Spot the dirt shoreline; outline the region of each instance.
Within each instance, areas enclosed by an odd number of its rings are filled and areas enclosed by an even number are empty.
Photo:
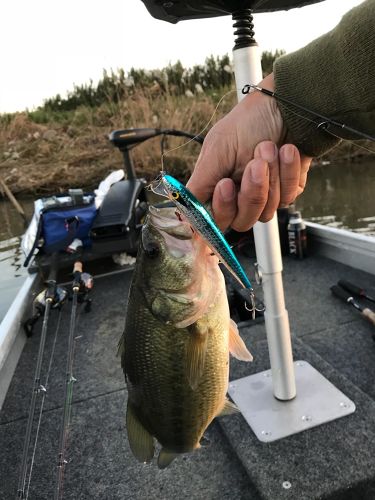
[[[123,167],[122,154],[108,141],[108,133],[117,128],[123,128],[116,120],[104,126],[95,126],[75,127],[70,125],[58,126],[36,124],[28,119],[27,115],[20,113],[6,131],[0,129],[0,176],[15,195],[42,196],[65,191],[69,188],[93,189],[112,171]],[[156,138],[141,145],[133,150],[133,158],[137,173],[149,180],[155,177],[161,169],[160,152],[160,139]],[[199,154],[200,146],[195,143],[191,143],[165,159],[166,167],[173,174],[186,181]],[[371,155],[352,143],[343,143],[313,162],[317,164],[328,161],[341,163],[359,161]],[[196,130],[198,126],[186,123],[176,123],[175,129]],[[168,143],[169,149],[182,144],[181,139],[172,138]],[[139,126],[147,126],[151,119],[141,121]],[[183,122],[183,116],[179,116],[179,122]]]

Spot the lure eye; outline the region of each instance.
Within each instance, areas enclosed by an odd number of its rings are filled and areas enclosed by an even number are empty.
[[[144,250],[148,258],[152,259],[156,258],[159,254],[160,250],[159,246],[155,243],[151,243],[150,241],[144,248]]]
[[[180,196],[178,192],[172,192],[171,195],[174,200],[178,200]]]

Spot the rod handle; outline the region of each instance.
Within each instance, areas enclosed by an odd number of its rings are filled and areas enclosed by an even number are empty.
[[[372,324],[375,325],[375,312],[368,308],[364,308],[362,312],[363,316]]]
[[[51,261],[49,273],[48,277],[46,281],[47,288],[45,298],[49,300],[54,301],[56,292],[57,277],[58,269],[58,252],[54,252],[51,256]]]
[[[365,291],[361,288],[357,286],[346,280],[339,280],[338,283],[339,286],[343,288],[349,292],[358,296],[363,296],[365,295]]]
[[[352,296],[344,289],[339,286],[335,285],[330,288],[330,289],[333,294],[334,295],[342,300],[348,303],[351,298],[352,300]]]
[[[81,261],[77,261],[74,263],[73,272],[73,281],[72,285],[74,291],[74,289],[79,289],[81,284],[81,277],[83,269],[83,266]]]
[[[78,272],[81,273],[83,272],[83,265],[81,261],[77,261],[74,263],[73,272],[74,273]]]
[[[54,283],[52,282],[56,283],[57,278],[58,266],[58,252],[54,252],[51,256],[51,260],[49,272],[48,277],[46,281],[47,284]]]

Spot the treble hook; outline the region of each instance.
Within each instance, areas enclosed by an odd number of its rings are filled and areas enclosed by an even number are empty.
[[[256,306],[255,297],[255,296],[252,290],[250,294],[250,298],[251,308],[248,307],[246,300],[244,305],[246,310],[250,312],[252,315],[252,319],[254,320],[256,316],[256,312],[263,312],[265,311],[265,307],[260,308]]]

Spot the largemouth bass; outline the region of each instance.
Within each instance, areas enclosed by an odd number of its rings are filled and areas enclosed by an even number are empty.
[[[235,406],[226,399],[229,373],[229,351],[239,359],[250,361],[252,357],[239,335],[235,323],[230,320],[224,277],[218,265],[218,259],[197,233],[193,231],[189,223],[177,217],[175,208],[160,208],[150,207],[142,232],[136,265],[130,290],[124,334],[120,342],[121,359],[128,390],[128,398],[126,422],[130,448],[137,459],[142,462],[150,462],[155,454],[154,439],[162,445],[158,458],[158,467],[165,468],[178,454],[190,452],[200,447],[200,441],[205,430],[216,416],[235,411]]]

